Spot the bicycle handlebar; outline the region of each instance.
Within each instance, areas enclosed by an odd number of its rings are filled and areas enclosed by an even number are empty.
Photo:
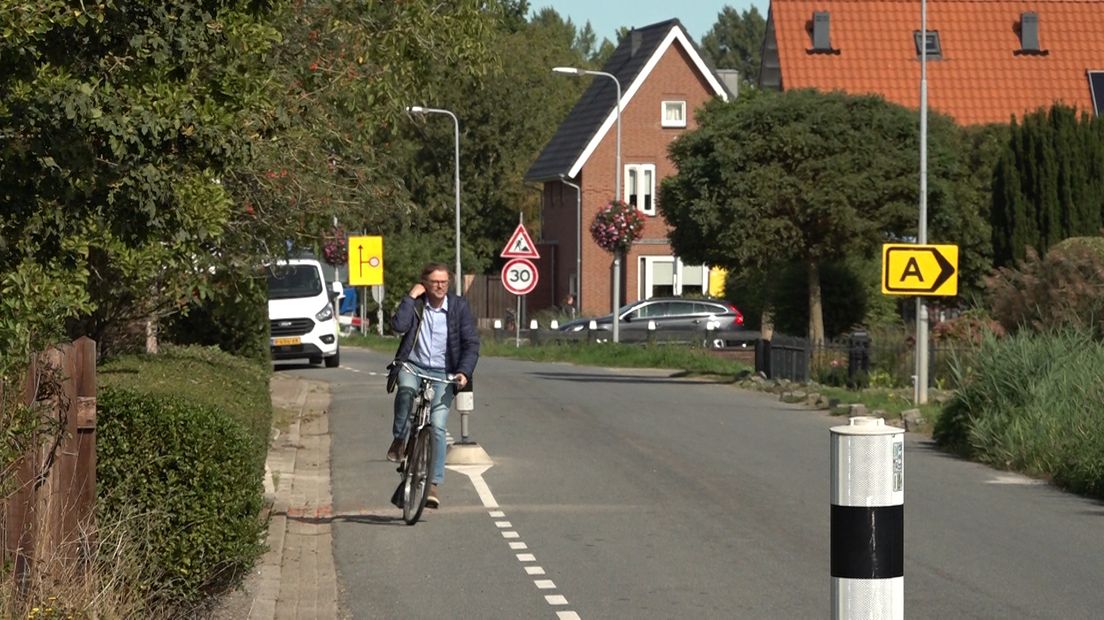
[[[402,368],[411,374],[419,378],[439,383],[447,383],[458,384],[459,374],[447,374],[445,379],[424,374],[420,372],[414,367],[407,362],[402,362]]]

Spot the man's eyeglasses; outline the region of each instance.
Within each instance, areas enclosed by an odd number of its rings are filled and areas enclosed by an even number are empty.
[[[427,285],[446,286],[449,284],[449,280],[426,280],[425,282]]]

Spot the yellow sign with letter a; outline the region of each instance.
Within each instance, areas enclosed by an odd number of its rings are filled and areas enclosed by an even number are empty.
[[[882,293],[890,295],[957,296],[959,247],[955,245],[884,244],[882,254]]]

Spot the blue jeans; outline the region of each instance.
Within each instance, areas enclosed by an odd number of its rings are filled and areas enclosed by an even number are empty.
[[[454,397],[453,387],[448,383],[434,383],[434,394],[431,405],[431,423],[435,439],[434,466],[431,482],[436,485],[443,481],[445,469],[447,417]],[[397,392],[394,404],[393,436],[397,439],[404,438],[414,397],[418,390],[421,379],[402,368],[398,374]],[[412,362],[407,363],[423,374],[439,378],[444,382],[446,378],[446,371],[423,368]]]

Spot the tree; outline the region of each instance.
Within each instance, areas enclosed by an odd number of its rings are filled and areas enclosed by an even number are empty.
[[[428,208],[411,200],[403,179],[401,162],[416,146],[401,141],[402,130],[410,123],[405,107],[430,102],[452,85],[440,77],[446,70],[454,80],[478,79],[496,65],[485,43],[489,28],[498,23],[513,24],[524,3],[466,0],[444,4],[430,1],[365,3],[348,0],[292,4],[278,22],[285,38],[270,59],[281,89],[259,128],[254,161],[234,173],[233,184],[253,212],[253,220],[267,224],[269,250],[283,251],[285,239],[307,249],[316,248],[336,217],[347,230],[363,230],[381,234],[417,227],[432,220],[435,207]]]
[[[824,342],[819,269],[823,263],[851,255],[871,254],[882,242],[914,233],[916,224],[918,149],[915,113],[875,97],[796,90],[779,93],[759,93],[732,103],[710,102],[699,116],[699,128],[674,141],[669,154],[680,172],[662,182],[658,207],[672,229],[670,239],[674,250],[688,262],[705,262],[741,273],[776,270],[790,262],[799,262],[805,268],[808,285],[809,335],[814,342]],[[935,213],[962,207],[957,201],[952,181],[959,168],[951,150],[942,144],[951,128],[949,121],[935,117],[932,130],[934,188],[929,200]]]
[[[216,251],[234,211],[234,200],[221,180],[224,170],[248,160],[251,127],[255,126],[270,75],[258,68],[280,35],[267,23],[269,12],[263,2],[222,2],[123,3],[106,0],[75,4],[56,0],[8,5],[0,14],[0,55],[6,68],[0,80],[0,174],[3,178],[0,265],[3,274],[38,264],[62,279],[60,287],[82,287],[90,303],[69,319],[67,336],[90,335],[100,341],[100,352],[110,352],[115,341],[104,336],[122,334],[134,320],[175,311],[180,300],[191,295],[220,260]],[[3,317],[25,323],[28,317]]]
[[[726,6],[718,14],[716,24],[702,37],[701,44],[703,53],[717,69],[733,69],[739,71],[741,80],[747,85],[758,85],[761,61],[760,52],[766,32],[766,21],[754,5],[742,13],[730,6]]]
[[[582,58],[590,59],[597,51],[597,45],[596,36],[589,19],[578,33],[573,48]]]
[[[366,3],[347,0],[302,3],[290,0],[141,2],[47,0],[9,3],[0,12],[0,56],[6,69],[0,77],[0,208],[0,273],[54,273],[65,279],[55,290],[79,286],[90,300],[63,325],[69,337],[88,334],[100,341],[100,353],[116,351],[138,320],[163,318],[210,294],[212,281],[234,282],[228,272],[247,280],[264,258],[317,244],[336,217],[350,226],[391,230],[421,217],[398,176],[389,134],[415,91],[431,97],[446,82],[425,83],[443,65],[463,76],[485,73],[490,59],[482,42],[487,26],[522,8],[518,3],[473,0]],[[27,326],[31,316],[3,316]]]
[[[1072,108],[1058,105],[1026,116],[1021,123],[1013,121],[992,180],[992,241],[996,266],[1008,266],[1027,257],[1028,247],[1042,255],[1061,240],[1075,236],[1098,234],[1104,222],[1104,121],[1084,115],[1079,116]]]
[[[563,38],[562,24],[549,12],[517,33],[504,28],[489,31],[484,41],[493,56],[504,60],[484,76],[458,79],[452,71],[444,71],[436,78],[452,86],[428,103],[455,112],[461,124],[462,246],[465,271],[478,273],[491,266],[522,213],[531,231],[540,224],[540,195],[523,182],[523,176],[586,87],[587,81],[556,76],[550,69],[555,66],[588,66],[583,56]],[[430,208],[436,229],[451,242],[453,221],[453,126],[447,118],[410,117],[396,138],[415,147],[402,168],[414,203]],[[419,243],[415,238],[403,235],[401,239]]]

